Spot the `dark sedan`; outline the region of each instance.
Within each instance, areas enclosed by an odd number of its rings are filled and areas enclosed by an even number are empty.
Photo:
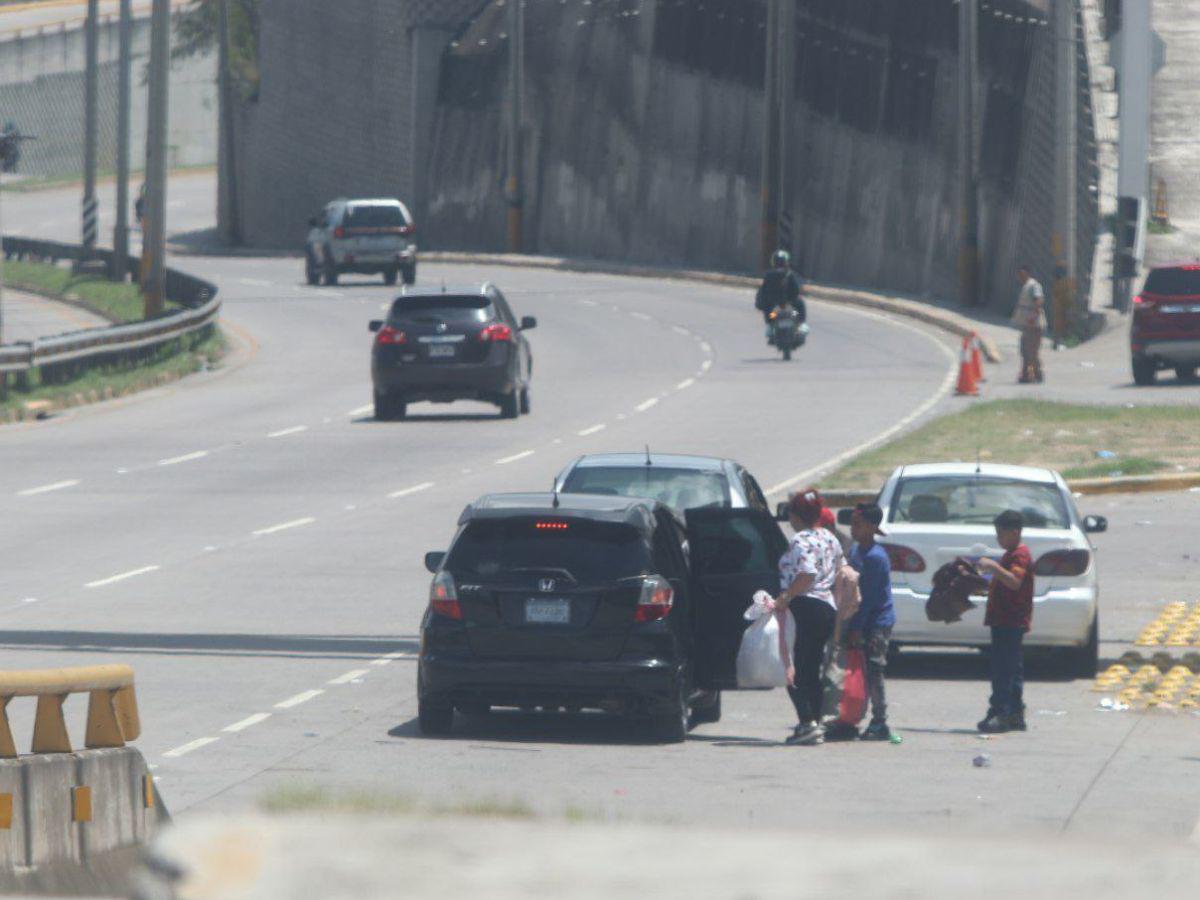
[[[420,401],[446,403],[458,400],[477,400],[497,404],[502,418],[513,418],[530,411],[531,349],[522,332],[536,327],[536,319],[529,316],[517,320],[501,291],[493,284],[466,290],[429,289],[407,292],[394,301],[386,320],[373,320],[368,327],[376,334],[372,352],[372,375],[376,418],[383,420],[404,418],[409,403]]]

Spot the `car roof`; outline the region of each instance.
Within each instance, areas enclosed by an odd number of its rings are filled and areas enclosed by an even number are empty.
[[[664,453],[649,453],[651,466],[663,466],[701,471],[720,472],[733,462],[721,458],[695,455]],[[644,466],[648,455],[644,452],[619,452],[587,454],[576,460],[573,467],[593,467],[610,466],[622,468]]]
[[[481,284],[458,285],[442,284],[436,286],[428,285],[417,287],[406,287],[402,293],[394,299],[397,303],[408,299],[418,298],[425,299],[444,296],[449,297],[475,296],[490,297],[495,288],[489,281]]]
[[[341,202],[345,202],[347,205],[354,206],[374,205],[385,206],[405,206],[398,198],[342,198]]]
[[[987,477],[1003,478],[1040,483],[1055,483],[1055,474],[1052,470],[1045,468],[989,463],[944,462],[907,465],[900,468],[899,473],[902,478],[945,475],[966,476],[977,474]]]
[[[551,492],[485,494],[466,507],[459,519],[460,526],[477,519],[497,519],[545,515],[626,524],[644,531],[652,530],[655,512],[664,511],[678,519],[678,515],[665,505],[653,500],[610,495],[558,494]]]

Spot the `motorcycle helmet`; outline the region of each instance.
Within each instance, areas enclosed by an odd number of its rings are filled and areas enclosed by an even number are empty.
[[[772,255],[772,266],[775,268],[790,268],[790,254],[785,250],[779,249]]]

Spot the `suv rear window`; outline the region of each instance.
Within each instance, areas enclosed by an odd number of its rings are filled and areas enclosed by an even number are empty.
[[[563,486],[563,492],[614,495],[655,499],[679,510],[703,507],[727,507],[731,506],[728,481],[720,472],[638,465],[634,466],[579,466],[570,473]]]
[[[470,522],[454,544],[445,566],[457,575],[472,575],[493,580],[528,577],[529,573],[550,570],[564,570],[579,584],[606,583],[652,571],[650,546],[640,531],[628,525],[569,518],[514,517],[502,519],[483,519]]]
[[[408,224],[400,208],[392,205],[365,205],[361,206],[352,206],[347,209],[344,225],[349,228],[376,227],[402,227]]]
[[[442,296],[431,297],[402,297],[393,302],[389,318],[394,322],[406,321],[410,322],[431,321],[462,322],[486,322],[496,317],[490,299],[484,296]]]
[[[1154,269],[1149,273],[1143,289],[1144,293],[1166,296],[1191,296],[1200,295],[1200,266],[1179,267]]]
[[[1037,528],[1068,529],[1071,521],[1064,497],[1055,484],[976,476],[954,475],[902,479],[898,487],[889,514],[889,521],[901,523],[972,525],[991,525],[996,516],[1009,508],[1023,513],[1026,527]]]

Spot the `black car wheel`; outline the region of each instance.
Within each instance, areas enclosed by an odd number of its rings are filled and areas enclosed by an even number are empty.
[[[390,286],[396,284],[398,276],[398,269],[387,269],[383,274],[383,279],[385,284]]]
[[[407,410],[407,404],[402,400],[387,395],[387,394],[376,391],[374,395],[374,411],[376,420],[385,421],[404,418]]]
[[[699,702],[692,707],[689,725],[693,727],[700,724],[707,724],[719,722],[722,714],[722,700],[720,690],[711,692],[706,692]]]
[[[1098,613],[1094,616],[1089,632],[1087,642],[1081,647],[1064,650],[1062,660],[1065,673],[1073,678],[1091,679],[1096,676],[1099,666],[1099,656]]]
[[[1132,368],[1135,384],[1139,386],[1145,386],[1154,385],[1156,378],[1156,366],[1153,361],[1145,358],[1138,357],[1134,357],[1132,361]]]
[[[500,402],[500,417],[506,419],[514,419],[518,417],[519,413],[519,398],[518,393],[515,389],[513,392],[503,397]]]
[[[520,414],[527,415],[529,414],[531,409],[529,390],[527,386],[520,391],[519,402],[519,408]]]
[[[655,740],[662,743],[679,743],[686,739],[690,722],[689,693],[685,679],[681,676],[679,686],[669,709],[658,712],[651,719],[651,731]]]
[[[1174,370],[1179,381],[1189,383],[1195,380],[1197,371],[1196,366],[1177,366]]]
[[[306,281],[309,286],[317,286],[320,280],[320,273],[311,252],[306,252],[305,261],[305,277]]]
[[[422,698],[418,698],[418,724],[422,734],[433,736],[445,736],[452,732],[454,712],[453,707],[432,705]]]
[[[413,285],[416,281],[416,264],[414,263],[402,268],[403,281],[405,285]]]

